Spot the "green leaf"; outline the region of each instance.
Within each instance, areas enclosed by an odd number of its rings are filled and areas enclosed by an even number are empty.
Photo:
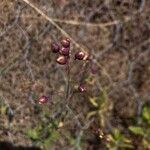
[[[108,104],[106,103],[107,101],[107,93],[105,89],[101,92],[101,94],[99,98],[98,99],[98,103],[97,101],[99,108],[99,109],[103,109],[107,106],[104,106]]]
[[[120,145],[120,147],[125,148],[133,149],[135,147],[133,145],[124,143]]]
[[[87,119],[88,119],[97,114],[97,111],[92,111],[87,114]]]
[[[117,128],[114,128],[113,131],[113,138],[117,141],[121,139],[122,137],[121,133],[120,132]]]
[[[136,126],[130,126],[129,129],[131,132],[137,135],[139,135],[144,136],[145,132],[144,134],[144,129],[140,127]]]
[[[4,104],[1,108],[1,113],[2,115],[6,114],[7,108],[9,108],[5,105]]]
[[[70,132],[66,131],[65,130],[65,134],[63,134],[63,135],[70,145],[74,145],[76,141],[77,140],[73,137],[72,137]]]
[[[28,137],[29,137],[33,140],[38,140],[39,138],[39,134],[37,130],[35,129],[29,129],[26,133]]]
[[[50,146],[51,148],[55,141],[57,141],[60,137],[60,135],[58,131],[55,130],[51,132],[49,136],[45,139],[44,138],[44,142],[43,140],[45,150],[49,150],[50,148]]]
[[[93,106],[98,107],[98,105],[96,101],[97,101],[97,98],[93,97],[95,98],[89,98],[90,101]]]
[[[150,150],[150,145],[149,141],[148,141],[145,139],[144,138],[142,142],[143,144],[145,149]]]
[[[142,118],[148,122],[150,125],[150,106],[145,106],[143,109],[142,114]]]
[[[52,140],[50,141],[55,141],[59,139],[60,135],[58,131],[54,130],[51,134],[50,139]]]

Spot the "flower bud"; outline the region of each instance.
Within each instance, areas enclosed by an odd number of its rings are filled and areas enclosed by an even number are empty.
[[[85,86],[86,85],[80,84],[78,87],[78,91],[81,92],[85,92],[87,90]]]
[[[55,53],[59,52],[60,48],[59,44],[55,43],[52,43],[51,48],[53,53]]]
[[[48,102],[48,97],[46,96],[42,96],[40,97],[38,102],[40,103],[38,104],[44,104]]]
[[[85,55],[85,53],[81,51],[78,51],[75,55],[75,59],[82,60],[84,59]]]
[[[69,48],[70,46],[70,39],[66,38],[67,39],[63,39],[61,42],[62,46],[66,48]]]
[[[70,49],[68,48],[62,47],[59,52],[60,52],[60,54],[65,56],[69,56],[69,53]]]
[[[60,64],[61,65],[65,65],[67,62],[67,58],[66,57],[62,55],[63,56],[59,56],[56,60],[56,62]]]

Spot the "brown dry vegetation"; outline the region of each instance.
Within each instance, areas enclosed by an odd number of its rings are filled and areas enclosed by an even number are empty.
[[[82,133],[82,139],[80,143],[82,149],[104,149],[108,143],[104,135],[101,139],[96,131],[100,129],[106,136],[110,134],[111,129],[117,128],[128,137],[132,139],[134,149],[144,149],[140,142],[128,131],[128,127],[133,124],[132,118],[138,118],[142,105],[150,101],[150,20],[149,16],[150,12],[150,0],[30,0],[30,2],[52,20],[52,22],[40,14],[30,5],[21,0],[1,0],[0,3],[0,141],[9,141],[16,145],[34,146],[35,142],[28,137],[26,131],[37,126],[41,123],[47,125],[53,120],[57,121],[59,125],[63,124],[63,128],[59,126],[57,130],[61,136],[51,144],[49,149],[59,149],[60,147],[65,150],[74,148],[78,149],[77,144],[72,144],[71,140],[77,142],[80,138]],[[50,46],[52,41],[59,41],[62,37],[66,37],[66,33],[71,37],[72,43],[71,47],[73,55],[79,49],[83,49],[93,56],[93,63],[92,68],[96,73],[93,75],[90,68],[86,73],[84,79],[87,83],[87,92],[84,94],[75,94],[69,103],[69,109],[65,108],[65,94],[59,93],[65,91],[66,81],[66,68],[55,63],[55,57],[51,52]],[[102,91],[106,91],[106,104],[102,114],[103,118],[97,115],[95,115],[88,119],[89,114],[96,109],[88,100],[92,97],[101,97]],[[82,67],[82,62],[72,62],[71,78],[74,85],[79,83],[81,77],[79,73]],[[38,97],[44,94],[52,97],[51,102],[40,107],[37,102]],[[52,95],[53,90],[58,93]],[[38,143],[41,149],[43,145]]]

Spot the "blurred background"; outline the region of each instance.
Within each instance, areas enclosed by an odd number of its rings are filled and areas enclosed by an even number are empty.
[[[56,150],[60,148],[66,150],[103,150],[107,149],[112,150],[132,149],[141,150],[145,150],[150,149],[150,64],[150,0],[29,0],[1,0],[0,3],[0,148],[3,141],[4,148],[2,150],[34,147],[45,150]],[[65,37],[69,37],[71,41],[70,78],[70,88],[73,89],[82,81],[86,85],[87,91],[82,93],[76,93],[66,102],[67,68],[56,63],[56,55],[51,52],[51,42],[58,42]],[[79,50],[83,50],[91,55],[91,62],[81,61],[73,61],[73,54]],[[50,97],[48,103],[41,105],[38,104],[38,98],[43,95]]]

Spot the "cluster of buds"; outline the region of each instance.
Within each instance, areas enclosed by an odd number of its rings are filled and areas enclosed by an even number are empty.
[[[68,60],[70,57],[70,41],[71,43],[70,39],[66,38],[64,39],[62,39],[60,43],[52,43],[51,48],[52,52],[55,53],[59,53],[59,55],[56,60],[57,63],[61,65],[63,65],[67,64]],[[88,55],[83,51],[80,50],[76,52],[73,58],[75,60],[88,60]],[[78,91],[82,93],[86,91],[86,89],[85,85],[81,84],[83,85],[79,85],[78,87]]]
[[[71,43],[70,39],[66,38],[64,39],[63,39],[59,42],[61,43],[52,43],[51,46],[51,51],[56,54],[58,54],[57,59],[56,57],[56,62],[61,65],[65,65],[70,61],[68,61],[70,58],[70,43]],[[74,56],[73,59],[76,60],[87,60],[88,58],[87,54],[85,52],[81,51],[77,51]],[[41,104],[44,104],[48,102],[49,98],[46,96],[41,96],[38,101],[40,105]],[[83,84],[79,84],[77,90],[82,93],[86,91],[86,86]]]
[[[59,55],[56,60],[57,63],[61,65],[63,65],[67,64],[68,60],[70,57],[70,41],[71,43],[70,39],[66,38],[64,39],[62,39],[60,43],[52,43],[51,48],[52,52],[55,53],[59,53]],[[75,60],[86,60],[88,59],[88,55],[83,51],[80,50],[76,52],[73,58]],[[78,91],[82,93],[86,91],[86,89],[85,85],[81,84],[78,87]]]
[[[61,44],[56,43],[52,43],[51,48],[51,49],[53,53],[58,53],[59,55],[56,60],[57,63],[61,65],[63,65],[67,64],[69,58],[70,52],[70,39],[66,38],[67,39],[63,39],[61,42]]]
[[[62,39],[59,45],[59,43],[52,43],[51,48],[52,52],[54,53],[58,53],[59,55],[56,60],[57,63],[61,65],[63,65],[67,64],[68,60],[70,56],[70,39],[67,38],[63,39]],[[81,51],[79,51],[75,53],[74,58],[76,60],[86,60],[87,57],[86,56],[85,52]]]

